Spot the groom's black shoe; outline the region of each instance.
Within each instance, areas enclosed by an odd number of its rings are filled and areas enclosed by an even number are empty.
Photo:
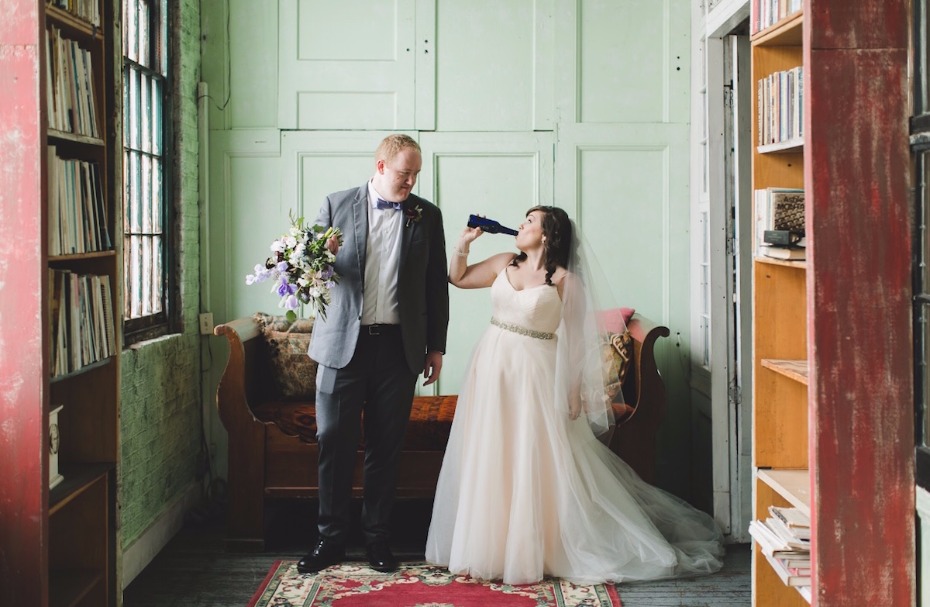
[[[345,560],[345,549],[342,544],[330,538],[321,537],[313,551],[301,559],[297,564],[297,568],[298,572],[303,574],[310,573],[314,573],[333,565],[338,564]]]
[[[396,571],[398,567],[397,561],[391,551],[387,541],[376,541],[367,545],[367,555],[370,567],[377,571],[387,573]]]

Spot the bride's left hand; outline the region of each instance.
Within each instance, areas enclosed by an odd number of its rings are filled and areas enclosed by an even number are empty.
[[[569,398],[569,416],[571,420],[576,420],[579,416],[582,410],[582,403],[580,394],[576,392],[572,394]]]

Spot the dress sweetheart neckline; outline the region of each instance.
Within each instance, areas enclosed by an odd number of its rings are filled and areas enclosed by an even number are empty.
[[[549,285],[545,283],[540,284],[522,288],[523,289],[517,289],[513,284],[510,279],[508,271],[506,266],[501,272],[504,276],[506,282],[513,292],[520,293],[541,287],[551,287],[555,288],[555,285]],[[556,288],[556,294],[561,302],[561,296]]]
[[[522,292],[527,290],[536,288],[544,286],[551,286],[544,283],[523,288],[518,290],[513,284],[510,279],[509,274],[507,271],[507,267],[505,267],[502,272],[508,285],[510,286],[513,291],[518,292]]]

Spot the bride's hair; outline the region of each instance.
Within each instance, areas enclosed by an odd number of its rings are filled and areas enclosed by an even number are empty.
[[[572,248],[573,233],[571,220],[562,208],[551,206],[536,206],[531,208],[526,212],[526,216],[535,211],[540,211],[542,215],[541,228],[545,238],[543,256],[546,269],[546,284],[552,285],[551,278],[558,267],[568,268],[569,261]],[[526,252],[521,252],[512,260],[511,265],[516,266],[527,258]]]

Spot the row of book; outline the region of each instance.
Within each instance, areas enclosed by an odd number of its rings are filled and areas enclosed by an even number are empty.
[[[58,8],[60,8],[77,17],[95,26],[101,26],[101,17],[100,4],[99,0],[51,0],[50,4]]]
[[[785,260],[804,260],[806,256],[805,203],[805,194],[803,189],[770,187],[754,191],[754,253],[756,257],[768,257]]]
[[[750,8],[750,21],[751,35],[767,28],[777,23],[788,16],[802,9],[802,0],[752,0]]]
[[[769,516],[764,520],[755,520],[750,522],[749,533],[775,571],[786,585],[798,588],[799,592],[809,596],[811,583],[811,553],[810,549],[811,535],[809,516],[796,508],[788,507],[770,506],[768,511]]]
[[[96,138],[100,138],[97,117],[96,93],[94,88],[93,59],[90,51],[81,47],[77,41],[63,37],[60,28],[52,26],[46,30],[46,75],[47,85],[46,89],[48,122],[49,128],[64,132]]]
[[[99,165],[95,162],[60,158],[56,146],[48,145],[48,200],[49,254],[53,256],[110,250],[112,246],[109,233],[107,211]]]
[[[50,284],[51,360],[52,377],[66,375],[88,365],[116,354],[116,337],[111,283],[109,275],[79,274],[66,270],[50,269],[49,274]]]
[[[788,70],[775,72],[757,81],[758,113],[758,145],[766,145],[801,139],[803,135],[803,66],[797,66]]]

